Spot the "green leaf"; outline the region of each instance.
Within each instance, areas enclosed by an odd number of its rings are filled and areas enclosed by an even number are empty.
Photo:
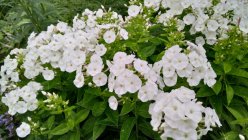
[[[230,63],[226,62],[225,62],[223,66],[224,68],[224,72],[227,73],[231,71],[232,69],[232,65]]]
[[[231,75],[236,76],[247,78],[248,78],[248,72],[242,69],[235,68],[231,68],[233,69],[227,74]]]
[[[120,140],[128,140],[130,135],[135,123],[135,118],[134,117],[130,117],[126,119],[123,123],[120,134]]]
[[[196,96],[197,97],[208,97],[214,95],[215,95],[215,94],[211,88],[205,85],[203,86],[197,91]]]
[[[77,128],[76,131],[75,130],[72,134],[71,132],[70,139],[68,140],[80,140],[80,131],[79,130],[81,129]]]
[[[234,92],[234,94],[241,97],[246,100],[248,100],[248,88],[247,88],[240,86],[233,86]]]
[[[74,119],[75,122],[75,126],[76,125],[80,123],[85,120],[88,116],[90,111],[86,109],[82,109],[84,110],[80,110],[80,111],[76,113],[75,117],[75,121]]]
[[[144,103],[138,102],[136,106],[136,113],[140,116],[144,117],[145,118],[150,118],[151,117],[149,113],[148,114],[149,105],[151,104],[147,103]]]
[[[107,126],[101,125],[100,125],[96,123],[94,126],[93,131],[93,140],[96,140],[104,131],[106,127]]]
[[[106,108],[105,114],[107,115],[108,119],[109,120],[114,124],[117,126],[118,126],[118,124],[119,116],[118,111],[114,111],[108,108],[107,110]]]
[[[221,116],[223,109],[223,103],[221,102],[223,102],[221,97],[223,96],[211,96],[209,99],[211,106],[215,109],[217,114],[220,116]]]
[[[109,118],[107,118],[97,121],[97,123],[103,125],[108,126],[112,126],[116,127],[118,125]]]
[[[139,49],[137,53],[138,53],[138,54],[141,59],[145,59],[150,56],[155,52],[156,48],[156,46],[151,43],[143,43],[139,45]]]
[[[25,140],[43,140],[45,138],[42,138],[42,136],[31,134],[32,135],[28,135],[27,139],[26,137]],[[6,139],[7,139],[7,138],[6,137]]]
[[[62,135],[68,132],[70,129],[67,124],[67,122],[65,122],[61,124],[50,131],[50,134],[53,135]]]
[[[50,116],[46,122],[46,125],[48,129],[51,129],[53,125],[55,120],[55,116],[53,115],[51,116]]]
[[[92,132],[93,134],[93,130],[95,122],[96,121],[94,117],[90,116],[83,124],[82,129],[81,127],[81,132],[83,133],[80,133],[84,136],[85,136]]]
[[[240,124],[241,125],[248,124],[248,118],[243,118],[245,119],[238,119],[234,121],[231,122],[231,124]]]
[[[244,117],[242,113],[240,112],[239,111],[240,108],[228,107],[226,107],[237,120],[239,119],[243,119]],[[237,111],[237,109],[238,109],[238,110]]]
[[[31,24],[31,23],[30,19],[22,19],[18,24],[17,22],[16,26],[21,26],[27,24]]]
[[[218,80],[212,88],[216,95],[217,94],[218,95],[221,90],[222,86],[222,83],[219,81]]]
[[[212,63],[211,64],[212,68],[213,68],[217,75],[222,75],[224,73],[222,67],[216,64]]]
[[[52,88],[56,89],[60,89],[58,88],[61,87],[61,80],[60,76],[56,76],[53,80],[49,81],[45,81],[41,83],[44,88],[42,89],[46,91],[47,90],[54,89]]]
[[[234,95],[234,91],[232,87],[230,86],[232,85],[226,84],[226,88],[227,100],[228,106],[230,104],[232,100]]]
[[[156,140],[160,140],[160,138],[159,133],[156,132],[152,130],[152,127],[149,122],[145,119],[141,119],[138,123],[138,127],[141,132],[145,135],[151,139]]]
[[[84,93],[84,95],[83,100],[82,100],[79,102],[77,104],[83,107],[91,110],[93,107],[95,102],[97,102],[97,99],[96,98],[98,97],[93,94],[88,93]]]
[[[85,93],[88,94],[97,96],[101,95],[101,89],[99,88],[95,88],[97,87],[93,88],[90,87],[85,89]]]
[[[229,132],[221,135],[225,136],[224,137],[224,140],[237,140],[238,138],[238,133],[236,132],[231,131]]]
[[[150,34],[157,37],[158,36],[163,33],[164,33],[164,29],[163,31],[164,26],[161,24],[157,24],[149,28],[149,30]]]
[[[103,113],[106,108],[106,106],[107,106],[105,102],[96,102],[93,107],[92,112],[93,116],[97,117],[98,116],[99,116]]]
[[[71,131],[75,126],[76,125],[74,119],[70,118],[68,118],[67,121],[67,126],[68,126]]]
[[[222,119],[226,121],[229,126],[232,130],[237,130],[238,128],[238,126],[234,124],[230,123],[236,119],[231,115],[228,113],[224,112],[221,117]]]
[[[133,110],[135,106],[135,103],[133,102],[128,101],[126,102],[125,102],[123,106],[121,111],[120,116],[126,115],[127,114]]]

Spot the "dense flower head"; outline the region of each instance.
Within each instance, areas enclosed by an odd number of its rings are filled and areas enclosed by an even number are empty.
[[[37,92],[42,89],[42,85],[41,87],[40,83],[34,82],[29,82],[27,85],[21,88],[17,88],[5,94],[6,95],[2,97],[1,101],[9,108],[8,113],[11,115],[15,115],[16,113],[23,114],[27,112],[28,111],[34,111],[38,106],[38,102],[37,97],[36,99],[38,93]]]
[[[206,43],[211,45],[215,44],[218,38],[226,38],[226,33],[231,25],[235,24],[239,26],[240,30],[244,32],[244,33],[248,33],[248,28],[247,15],[248,11],[246,7],[247,7],[248,3],[242,0],[223,0],[214,5],[212,0],[175,0],[177,1],[171,0],[161,0],[157,3],[161,3],[162,9],[157,8],[162,11],[158,16],[158,22],[165,25],[173,18],[178,18],[178,30],[182,30],[186,25],[190,27],[190,33],[193,34],[200,32],[205,35]],[[187,12],[187,14],[181,18],[180,16],[184,10],[189,10],[192,12]],[[150,6],[145,3],[143,4],[150,9]],[[230,16],[230,13],[234,13],[234,16]],[[238,8],[236,7],[241,6]]]
[[[214,127],[217,126],[221,126],[220,122],[216,114],[215,110],[208,108],[204,108],[201,102],[197,102],[195,98],[195,92],[185,87],[181,87],[173,90],[169,93],[165,93],[161,91],[158,93],[154,99],[154,103],[150,104],[149,111],[152,119],[151,122],[154,131],[161,131],[162,133],[161,138],[164,139],[171,138],[176,139],[193,140],[198,140],[201,136],[206,134],[207,132],[212,130],[210,126]],[[202,123],[204,125],[198,125]]]
[[[166,51],[161,61],[162,65],[162,71],[164,82],[166,86],[175,86],[177,82],[177,76],[181,77],[182,78],[187,78],[187,82],[188,82],[190,86],[196,86],[200,83],[201,79],[204,79],[204,83],[211,87],[215,84],[215,79],[217,75],[216,75],[208,61],[206,57],[205,50],[201,45],[196,45],[190,42],[188,42],[188,47],[186,53],[182,52],[182,49],[177,45],[171,47],[167,50]],[[210,74],[207,76],[205,75]]]

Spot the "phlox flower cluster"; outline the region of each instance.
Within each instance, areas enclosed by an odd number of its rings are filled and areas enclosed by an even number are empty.
[[[82,70],[86,70],[87,75],[94,76],[94,81],[96,82],[102,74],[100,74],[103,68],[103,64],[101,58],[105,54],[107,49],[103,44],[99,44],[98,41],[101,36],[107,44],[113,43],[117,38],[122,39],[128,39],[128,35],[127,31],[120,26],[123,21],[121,16],[114,12],[112,14],[111,20],[116,21],[113,23],[105,24],[101,24],[100,20],[106,15],[112,12],[104,13],[102,8],[95,12],[86,9],[84,13],[83,12],[80,18],[78,14],[73,21],[73,27],[68,26],[67,23],[59,22],[56,26],[52,25],[48,27],[47,31],[42,32],[36,36],[33,34],[29,37],[28,42],[27,51],[24,59],[23,66],[25,70],[24,75],[26,78],[30,79],[34,78],[40,74],[42,74],[45,80],[51,80],[55,77],[56,73],[53,69],[60,69],[61,71],[65,71],[69,73],[76,71],[76,77],[74,83],[78,88],[84,86],[84,75]],[[50,64],[52,67],[45,67],[44,64]],[[90,57],[90,63],[85,61]],[[102,83],[98,83],[98,85],[102,85]],[[99,19],[99,23],[97,22]]]
[[[12,90],[8,93],[7,93],[2,97],[1,102],[8,106],[8,113],[11,115],[15,115],[16,113],[23,114],[27,112],[28,111],[34,111],[38,106],[38,101],[36,97],[37,97],[37,91],[41,90],[42,88],[41,84],[36,82],[29,82],[27,85],[21,88],[17,88],[13,90]]]
[[[12,89],[16,86],[15,85],[14,83],[19,81],[19,74],[17,70],[18,64],[18,62],[16,58],[11,59],[9,54],[4,60],[4,65],[1,66],[0,77],[0,92],[4,92],[8,89]]]
[[[169,93],[165,93],[161,91],[158,93],[154,99],[154,103],[150,104],[149,111],[152,119],[151,122],[154,131],[158,131],[162,133],[161,135],[161,139],[165,140],[168,138],[172,138],[175,140],[195,140],[199,139],[203,135],[205,135],[209,131],[213,129],[209,126],[215,127],[216,125],[221,126],[220,122],[215,111],[210,108],[204,108],[201,102],[197,102],[195,98],[195,92],[185,87],[181,87],[173,90]]]
[[[192,35],[200,32],[205,36],[206,43],[211,45],[215,44],[218,38],[227,38],[227,31],[232,24],[239,25],[241,31],[248,34],[248,28],[247,15],[248,11],[246,7],[248,6],[247,2],[240,0],[223,0],[218,3],[214,5],[212,0],[159,0],[153,1],[149,0],[145,0],[144,5],[149,8],[150,6],[145,3],[153,3],[149,5],[157,5],[156,7],[161,6],[161,9],[167,9],[166,12],[161,12],[158,16],[158,22],[167,25],[167,22],[171,20],[172,18],[176,18],[178,22],[178,30],[182,31],[186,25],[191,27],[189,31]],[[183,13],[184,10],[189,10],[192,12],[187,12],[187,14],[181,18],[180,17]],[[231,16],[230,13],[234,13],[234,16]],[[242,6],[239,9],[238,6]],[[154,9],[159,9],[158,7]]]
[[[162,70],[163,80],[164,84],[167,86],[171,87],[176,85],[178,76],[182,78],[186,78],[189,85],[192,86],[197,86],[200,82],[203,78],[204,79],[204,83],[211,87],[215,84],[216,80],[214,79],[217,77],[206,57],[205,53],[205,49],[200,45],[198,46],[190,42],[188,42],[188,47],[183,53],[182,51],[184,50],[177,45],[173,46],[167,50],[166,50],[164,55],[161,61],[157,62],[159,66],[157,67],[158,71],[158,72]]]
[[[135,59],[135,55],[128,55],[124,52],[117,52],[114,56],[113,61],[109,61],[107,62],[109,69],[110,75],[109,73],[108,80],[108,88],[110,92],[114,92],[115,93],[120,97],[125,94],[128,93],[134,93],[138,92],[138,97],[141,101],[145,102],[151,100],[158,90],[157,84],[155,82],[157,81],[156,77],[157,77],[156,73],[153,71],[152,66],[147,61],[136,58]],[[144,84],[142,81],[143,79],[145,82]]]

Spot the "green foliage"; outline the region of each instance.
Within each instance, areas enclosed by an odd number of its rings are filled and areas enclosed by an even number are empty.
[[[248,106],[248,93],[248,71],[247,67],[248,57],[248,38],[241,33],[237,28],[232,28],[228,33],[229,38],[220,40],[214,47],[213,50],[208,52],[208,56],[214,56],[210,54],[215,54],[213,59],[215,60],[215,64],[212,65],[214,69],[218,75],[218,79],[215,85],[211,89],[206,87],[201,87],[197,94],[198,97],[205,97],[208,101],[216,110],[221,120],[223,125],[221,130],[217,130],[213,132],[215,139],[229,139],[231,140],[238,139],[238,134],[248,136],[247,130],[248,130],[247,124]]]

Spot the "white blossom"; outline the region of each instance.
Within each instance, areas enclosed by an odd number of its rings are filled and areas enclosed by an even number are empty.
[[[31,130],[31,129],[30,125],[24,122],[22,122],[20,126],[16,129],[16,132],[18,137],[23,138],[30,134]]]
[[[117,99],[113,96],[112,96],[108,99],[109,107],[113,110],[117,110],[118,104],[118,103]]]
[[[114,42],[116,38],[116,34],[115,34],[114,30],[109,30],[105,32],[103,36],[103,37],[105,41],[105,42],[109,44]]]
[[[131,5],[130,7],[129,5],[128,12],[129,16],[134,17],[138,15],[141,9],[139,6],[135,5]]]
[[[107,82],[107,75],[103,73],[100,73],[98,74],[93,77],[93,81],[96,85],[97,86],[99,87],[105,85]]]

